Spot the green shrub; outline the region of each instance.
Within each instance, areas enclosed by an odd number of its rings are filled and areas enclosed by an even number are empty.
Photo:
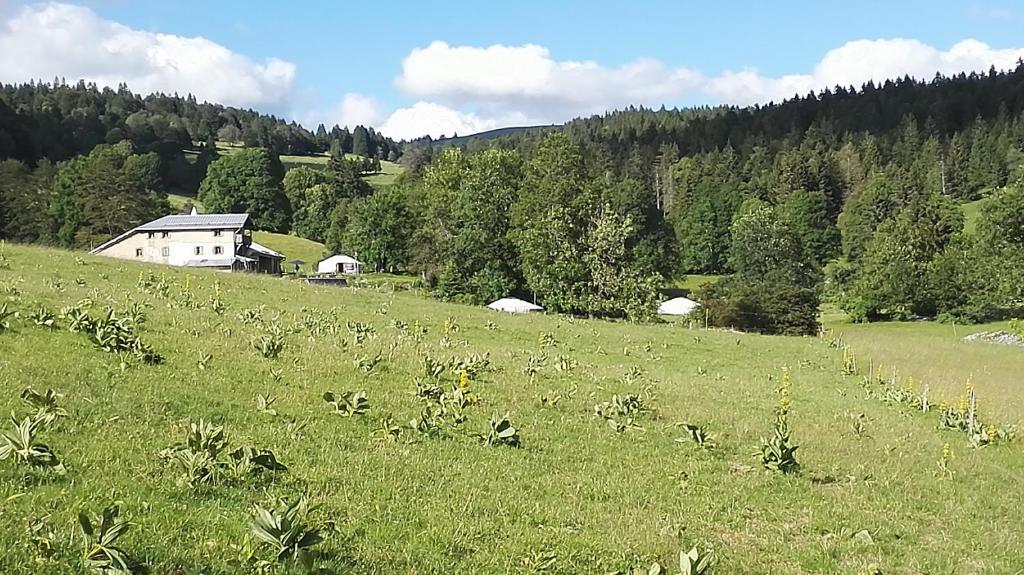
[[[369,403],[367,398],[367,394],[363,391],[348,391],[338,394],[331,392],[327,392],[322,395],[323,399],[334,407],[334,413],[346,417],[365,414],[369,408]]]
[[[131,524],[120,517],[119,507],[115,505],[103,509],[98,520],[93,521],[86,512],[79,512],[78,517],[79,525],[84,536],[85,550],[83,557],[86,567],[103,575],[126,575],[139,572],[141,568],[132,557],[115,543],[127,532]]]
[[[803,287],[787,281],[782,274],[772,272],[755,281],[745,282],[733,276],[711,283],[704,284],[696,295],[705,309],[708,324],[714,326],[768,334],[795,335],[813,335],[819,331],[818,312],[820,301],[818,287]]]
[[[312,571],[314,558],[310,551],[311,548],[322,541],[319,528],[310,527],[308,517],[310,510],[307,497],[302,496],[293,502],[279,501],[275,508],[269,509],[255,504],[251,513],[250,532],[259,542],[270,548],[276,560],[280,562],[294,560],[308,571]]]
[[[43,306],[39,306],[34,311],[30,313],[28,317],[35,325],[49,329],[56,327],[55,323],[56,321],[54,315]]]
[[[285,343],[283,330],[276,325],[272,325],[263,333],[253,337],[251,341],[252,348],[262,357],[268,359],[276,359],[284,349]]]
[[[768,439],[761,437],[761,447],[758,453],[762,466],[769,470],[786,474],[798,471],[800,466],[795,457],[798,446],[792,444],[788,422],[788,417],[791,404],[791,379],[788,369],[783,369],[780,385],[776,391],[778,398],[778,404],[775,410],[776,418],[772,436]]]
[[[795,457],[798,446],[792,444],[787,418],[781,416],[776,419],[776,423],[770,439],[761,438],[761,448],[759,454],[762,466],[769,470],[788,474],[798,471],[800,466]]]
[[[229,443],[222,426],[201,419],[191,423],[184,442],[161,451],[160,456],[175,466],[179,472],[179,483],[192,488],[224,482],[241,481],[261,477],[266,473],[287,471],[287,467],[280,463],[272,451],[245,446],[227,452]],[[227,458],[221,457],[226,453]]]
[[[716,445],[715,436],[707,431],[702,425],[684,423],[680,425],[686,432],[686,436],[675,441],[691,441],[703,449],[713,449]]]
[[[18,319],[18,312],[9,310],[7,302],[0,304],[0,332],[2,332],[10,329],[11,325],[11,319]]]
[[[39,420],[43,426],[49,426],[59,418],[67,417],[68,413],[57,404],[62,395],[49,388],[41,394],[30,388],[26,388],[22,392],[20,397],[24,403],[36,411],[31,417],[35,420]]]
[[[26,464],[32,467],[48,469],[59,474],[64,474],[66,470],[64,466],[50,447],[37,441],[37,432],[44,424],[44,420],[31,417],[26,417],[20,421],[12,416],[11,421],[13,429],[5,430],[0,434],[0,460],[12,459],[16,462]]]
[[[518,429],[513,426],[509,419],[508,413],[500,418],[496,412],[490,419],[489,426],[487,433],[479,435],[481,442],[486,446],[500,446],[521,447],[521,441]]]

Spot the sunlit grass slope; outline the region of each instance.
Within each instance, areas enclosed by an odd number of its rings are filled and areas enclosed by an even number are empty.
[[[303,271],[315,271],[317,263],[325,257],[326,247],[321,243],[291,235],[257,231],[253,233],[253,240],[285,256],[285,263],[284,268],[288,271],[293,270],[290,262],[296,259],[304,261]]]
[[[983,408],[1009,423],[1024,425],[1024,387],[1021,377],[1024,372],[1024,348],[978,341],[967,342],[962,339],[973,332],[1007,330],[1006,322],[977,325],[957,325],[933,322],[911,322],[849,323],[835,318],[825,324],[846,341],[859,357],[859,361],[866,369],[869,364],[891,376],[894,370],[899,378],[911,377],[930,386],[936,400],[944,397],[951,403],[963,393],[966,382],[970,380],[984,400]]]
[[[770,337],[690,330],[675,325],[635,325],[538,315],[512,316],[436,302],[405,292],[315,287],[281,279],[150,266],[39,248],[6,246],[0,268],[0,299],[22,314],[0,333],[0,410],[25,412],[18,396],[25,387],[57,389],[69,416],[40,435],[68,467],[63,477],[0,460],[0,573],[84,573],[75,514],[117,503],[135,526],[117,543],[158,573],[239,573],[231,563],[247,533],[251,505],[307,493],[317,505],[312,521],[334,523],[316,549],[316,564],[329,573],[532,573],[608,573],[673,561],[680,549],[713,547],[721,574],[868,573],[1014,573],[1024,569],[1024,509],[1019,502],[1024,460],[1019,444],[972,449],[962,434],[938,430],[933,414],[913,413],[867,396],[855,376],[841,376],[839,354],[820,339]],[[159,457],[160,450],[183,440],[188,423],[203,418],[223,424],[232,444],[270,449],[290,469],[266,481],[191,489],[178,482],[179,472]],[[436,438],[421,438],[406,427],[398,443],[386,443],[375,432],[387,416],[403,427],[422,411],[416,379],[428,384],[423,358],[464,358],[489,353],[490,368],[470,378],[469,387],[481,400],[465,409],[466,422]],[[94,315],[138,303],[146,313],[138,334],[164,358],[162,365],[120,365],[117,356],[96,348],[84,334],[38,326],[28,316],[41,305],[52,312],[76,303]],[[763,471],[753,453],[771,431],[779,377],[785,367],[793,377],[790,423],[802,471],[789,477]],[[618,394],[637,394],[651,410],[619,433],[594,414],[594,406]],[[506,414],[521,433],[521,448],[483,446],[479,440],[493,414]],[[323,393],[365,390],[371,405],[367,414],[344,418],[330,411]],[[280,326],[285,346],[277,359],[263,359],[249,342]],[[713,450],[683,440],[682,423],[699,424],[716,436]],[[937,471],[945,443],[952,449],[952,480]],[[276,415],[256,409],[256,394],[273,397]],[[150,273],[168,289],[139,287],[140,274]],[[437,383],[447,390],[459,377],[446,371]],[[850,424],[862,414],[867,428],[858,436]],[[223,314],[211,309],[218,282]],[[382,360],[368,372],[364,366],[379,353]],[[260,309],[261,322],[241,321]],[[983,407],[1001,400],[982,394]]]

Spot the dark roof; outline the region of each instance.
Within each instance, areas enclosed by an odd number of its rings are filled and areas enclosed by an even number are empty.
[[[248,258],[244,258],[228,257],[230,258],[206,259],[194,259],[186,261],[184,265],[187,267],[231,267],[237,258],[239,260],[244,261]]]
[[[244,227],[249,218],[248,214],[242,213],[240,214],[209,214],[187,215],[168,215],[135,228],[135,231],[175,231],[195,229],[230,229],[234,230]]]
[[[283,255],[273,250],[255,242],[252,242],[248,245],[239,246],[238,253],[242,255],[249,255],[253,253],[264,256],[279,259],[284,259]]]

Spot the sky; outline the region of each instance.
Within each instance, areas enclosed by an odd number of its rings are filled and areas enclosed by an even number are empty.
[[[369,125],[396,139],[472,133],[506,126],[549,124],[629,106],[748,105],[776,101],[837,85],[850,86],[907,75],[924,78],[967,71],[1012,68],[1024,55],[1024,0],[994,2],[897,0],[845,2],[749,1],[533,1],[358,2],[318,0],[284,2],[219,0],[96,0],[49,2],[0,0],[0,82],[83,78],[107,86],[125,82],[135,92],[193,93],[198,99],[254,109],[298,121],[307,127]]]

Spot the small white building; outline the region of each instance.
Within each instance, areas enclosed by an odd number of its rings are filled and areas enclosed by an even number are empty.
[[[349,256],[342,254],[338,254],[329,257],[319,262],[317,268],[318,273],[323,274],[362,274],[364,266],[363,263]]]
[[[508,297],[509,298],[502,298],[491,303],[486,306],[492,310],[513,313],[525,313],[537,311],[543,311],[542,307],[520,299]]]
[[[685,297],[678,297],[666,301],[660,304],[657,313],[661,315],[683,316],[691,313],[699,307],[699,303]]]
[[[104,243],[90,252],[92,254],[124,259],[178,266],[280,274],[283,255],[252,241],[251,222],[248,214],[199,214],[195,210],[189,215],[169,215],[136,227]]]

